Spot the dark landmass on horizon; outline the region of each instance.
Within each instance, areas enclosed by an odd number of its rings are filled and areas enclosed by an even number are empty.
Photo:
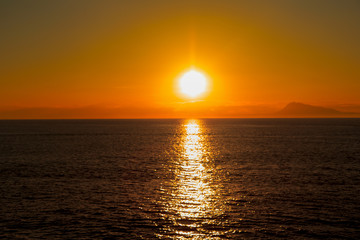
[[[297,102],[291,102],[282,109],[276,113],[275,114],[274,116],[283,117],[290,117],[295,118],[299,117],[312,118],[317,117],[321,118],[322,117],[327,118],[335,117],[333,118],[340,117],[360,117],[360,113],[346,112],[339,111],[331,108],[328,108],[320,106],[315,106],[301,103]]]

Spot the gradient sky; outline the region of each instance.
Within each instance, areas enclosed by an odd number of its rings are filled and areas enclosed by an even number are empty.
[[[276,110],[293,101],[332,107],[341,110],[360,111],[360,1],[307,0],[261,1],[218,0],[146,1],[135,0],[109,1],[4,1],[0,1],[0,118],[115,118],[180,117],[233,117],[251,114],[266,114]],[[193,65],[211,77],[211,93],[193,103],[177,95],[175,87],[176,78]]]

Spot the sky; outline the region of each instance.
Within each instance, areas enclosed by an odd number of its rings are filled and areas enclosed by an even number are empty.
[[[360,112],[360,2],[355,0],[342,1],[324,0],[281,1],[197,0],[168,1],[164,0],[147,0],[61,1],[20,1],[2,0],[0,6],[0,118],[156,118],[264,116],[279,110],[288,103],[293,101],[334,108],[343,111]],[[208,94],[195,99],[190,99],[178,94],[177,80],[181,74],[194,67],[205,73],[209,81]]]

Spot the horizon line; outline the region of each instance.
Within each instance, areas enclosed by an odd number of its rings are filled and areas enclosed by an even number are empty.
[[[23,121],[42,120],[176,120],[197,119],[360,119],[360,116],[354,117],[348,117],[350,116],[343,117],[339,116],[337,117],[316,116],[312,117],[185,117],[175,118],[177,117],[171,118],[10,118],[8,119],[4,118],[0,118],[0,121],[18,121],[25,120]]]

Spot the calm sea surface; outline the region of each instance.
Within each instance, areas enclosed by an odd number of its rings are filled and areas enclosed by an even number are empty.
[[[360,119],[213,119],[209,120],[50,120],[0,121],[0,238],[9,239],[277,239],[360,239]]]

